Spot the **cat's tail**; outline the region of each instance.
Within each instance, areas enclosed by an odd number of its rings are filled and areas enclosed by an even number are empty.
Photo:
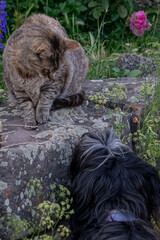
[[[51,108],[51,110],[56,109],[62,108],[65,107],[78,106],[82,104],[83,103],[85,94],[83,90],[78,93],[74,95],[69,96],[64,98],[55,99],[55,100]]]

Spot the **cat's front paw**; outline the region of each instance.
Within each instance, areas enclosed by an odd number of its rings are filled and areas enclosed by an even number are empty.
[[[49,119],[49,110],[45,110],[40,108],[37,108],[36,113],[36,119],[39,124],[43,124],[46,123]]]

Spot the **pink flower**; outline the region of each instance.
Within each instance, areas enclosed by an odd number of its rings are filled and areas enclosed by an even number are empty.
[[[143,35],[145,30],[149,29],[151,25],[148,21],[146,16],[145,15],[144,11],[138,11],[140,12],[133,13],[130,19],[130,23],[129,26],[132,32],[137,36],[141,36]]]

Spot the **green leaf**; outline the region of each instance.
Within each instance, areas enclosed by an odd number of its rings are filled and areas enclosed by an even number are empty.
[[[116,21],[119,17],[119,14],[118,13],[115,13],[111,14],[111,17],[112,21]]]
[[[84,21],[80,20],[77,20],[76,23],[78,25],[84,26],[85,25]]]
[[[67,26],[68,25],[69,27],[70,23],[69,18],[67,13],[64,13],[65,18]]]
[[[78,7],[80,11],[87,11],[88,8],[85,6],[82,6]]]
[[[109,1],[107,0],[102,0],[102,5],[106,12],[107,12],[107,11],[109,7]]]
[[[25,15],[25,18],[27,18],[27,17],[30,13],[33,7],[34,7],[34,2],[28,9]]]
[[[119,71],[121,70],[117,67],[113,67],[112,70],[117,73],[121,72]]]
[[[88,5],[89,8],[92,8],[97,6],[98,5],[97,2],[93,1],[91,1]]]
[[[126,69],[124,71],[124,75],[128,75],[130,72],[130,70]]]
[[[92,13],[94,18],[97,19],[99,19],[100,15],[101,17],[101,12],[99,11],[95,8],[94,10],[93,8],[93,13]]]
[[[95,41],[93,34],[90,32],[89,31],[90,43],[91,41],[91,46],[93,46]]]
[[[63,11],[66,5],[66,2],[62,3],[64,4],[59,4],[60,10]]]
[[[54,190],[56,188],[56,184],[51,184],[50,186],[51,190]]]
[[[140,75],[141,73],[141,71],[137,69],[130,71],[130,74],[129,72],[128,77],[136,77]]]
[[[127,17],[128,13],[128,12],[125,6],[122,5],[118,7],[118,11],[119,15],[122,19],[126,17]]]

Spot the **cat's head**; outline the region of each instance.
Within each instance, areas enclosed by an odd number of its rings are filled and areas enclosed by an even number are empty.
[[[37,39],[33,41],[32,45],[33,53],[34,53],[31,57],[29,62],[31,66],[33,66],[40,76],[54,76],[54,74],[59,68],[63,62],[63,58],[66,51],[74,50],[78,48],[79,47],[79,43],[77,41],[58,36],[56,33],[54,36],[44,39]]]

